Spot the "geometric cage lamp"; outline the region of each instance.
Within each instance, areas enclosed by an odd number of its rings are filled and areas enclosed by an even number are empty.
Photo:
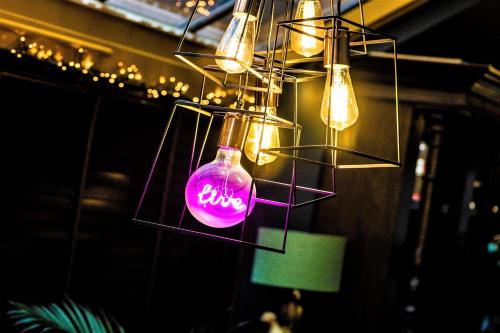
[[[396,40],[392,37],[338,16],[318,16],[291,19],[293,10],[289,11],[284,20],[274,23],[274,0],[236,0],[232,21],[238,22],[238,29],[229,27],[226,32],[232,38],[225,44],[222,39],[220,45],[233,49],[232,55],[200,54],[180,49],[200,1],[197,0],[175,55],[204,76],[199,102],[177,100],[169,119],[138,205],[133,221],[151,227],[222,241],[251,246],[257,248],[251,282],[267,285],[324,292],[335,292],[339,290],[345,243],[345,239],[337,236],[288,231],[288,222],[294,209],[335,197],[335,172],[339,169],[400,167],[398,92],[397,94]],[[393,46],[394,107],[383,108],[367,112],[363,104],[359,113],[348,73],[350,57],[368,55],[368,45],[384,45]],[[165,143],[174,114],[194,111],[196,115],[191,150],[182,151],[185,157],[175,160],[183,164],[187,174],[175,174],[176,181],[185,185],[184,199],[180,194],[159,199],[152,190],[162,178],[162,173],[156,170],[160,155],[164,156],[170,146]],[[305,128],[310,132],[324,136],[324,140],[301,143],[302,126],[299,122],[298,97],[298,83],[326,77],[322,106],[317,115],[325,125],[323,129]],[[246,89],[258,93],[259,109],[246,109],[242,101],[235,107],[201,104],[206,77],[229,89],[229,74],[238,77],[236,88],[241,90],[241,97]],[[317,61],[314,57],[304,59],[289,51],[289,39],[295,33],[302,39],[315,39],[324,45],[321,70],[304,69],[302,63]],[[332,174],[327,189],[297,185],[298,165],[326,167]],[[268,31],[266,54],[253,51],[267,1],[271,3],[271,27]],[[215,160],[206,164],[205,145],[213,135],[212,123],[222,119]],[[283,119],[276,114],[280,92],[293,90],[292,108]],[[274,168],[259,168],[261,154],[279,159],[283,169],[268,175],[264,172]],[[373,138],[365,133],[388,136],[396,144],[376,145],[375,151],[368,151],[373,145]],[[253,166],[251,174],[240,164],[243,150]],[[234,65],[239,65],[245,71],[233,73],[219,63],[228,61]],[[206,65],[196,64],[187,57],[210,59],[216,64]],[[338,127],[345,119],[354,119],[347,131]],[[253,158],[248,157],[247,142],[254,145]],[[248,64],[237,57],[240,51],[249,58]],[[308,32],[313,28],[322,32],[319,37]],[[300,0],[298,7],[303,3],[312,4],[320,1]],[[225,78],[219,82],[212,73],[218,73]],[[248,80],[248,73],[254,74],[256,81]],[[265,253],[261,250],[285,253],[285,245],[287,254]],[[279,143],[266,142],[272,136]],[[277,36],[284,36],[280,47]],[[169,152],[168,163],[175,159]],[[294,0],[284,1],[293,7]],[[273,90],[273,85],[279,86],[279,92]],[[322,25],[312,26],[320,20]],[[273,36],[275,45],[270,45]],[[336,0],[337,8],[341,0]],[[169,169],[168,176],[174,173]]]

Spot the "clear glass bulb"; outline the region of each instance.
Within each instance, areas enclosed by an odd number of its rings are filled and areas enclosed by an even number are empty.
[[[224,228],[233,226],[243,221],[245,217],[252,179],[251,177],[240,164],[241,156],[241,151],[230,148],[222,147],[218,149],[215,160],[198,168],[191,176],[187,183],[185,191],[185,198],[188,209],[195,218],[202,223],[208,226],[216,228]],[[256,191],[254,186],[250,202],[249,213],[253,210],[255,203]]]
[[[321,109],[321,118],[326,125],[339,131],[341,131],[353,125],[357,120],[359,116],[359,112],[349,72],[349,66],[345,65],[334,64],[331,69],[328,69]]]
[[[262,139],[261,148],[276,148],[280,146],[279,133],[278,127],[271,125],[262,125],[262,119],[255,119],[251,124],[244,149],[245,154],[249,160],[255,163],[257,159],[259,144],[262,131],[264,131]],[[277,156],[261,153],[260,152],[258,164],[259,165],[270,163],[276,160]],[[270,115],[276,115],[276,107],[270,107],[266,108],[257,106],[256,110],[262,112],[266,112]]]
[[[237,59],[248,67],[252,66],[255,43],[255,31],[256,17],[245,13],[235,13],[225,32],[218,46],[215,54],[218,56],[223,56]],[[216,59],[216,64],[222,69],[228,73],[232,74],[245,72],[247,70],[236,61],[219,59]],[[245,22],[247,23],[245,28]]]
[[[319,53],[324,49],[324,42],[322,41],[298,32],[292,31],[291,34],[291,47],[293,51],[306,57],[310,57]],[[304,19],[322,16],[321,2],[318,0],[300,0],[296,12],[295,19]],[[320,37],[324,37],[324,29],[317,29],[325,26],[322,20],[314,21],[302,22],[303,25],[294,25],[294,28],[303,32]]]

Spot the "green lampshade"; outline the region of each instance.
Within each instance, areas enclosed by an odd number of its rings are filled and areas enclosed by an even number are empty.
[[[279,287],[324,292],[335,292],[339,290],[346,238],[340,236],[293,231],[288,231],[287,237],[286,254],[282,254],[261,250],[256,250],[251,279],[253,283]],[[283,238],[283,231],[279,229],[265,228],[260,228],[258,243],[267,246],[275,244]]]

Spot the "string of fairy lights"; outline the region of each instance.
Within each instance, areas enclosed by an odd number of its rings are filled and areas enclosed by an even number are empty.
[[[146,98],[156,99],[168,96],[175,98],[188,98],[188,94],[191,84],[181,81],[177,77],[161,74],[156,81],[148,84],[144,82],[144,78],[138,66],[134,64],[126,64],[122,61],[117,62],[116,67],[113,71],[106,71],[98,69],[93,56],[91,52],[82,48],[72,48],[72,56],[66,58],[61,52],[25,35],[20,35],[17,39],[15,43],[10,49],[10,53],[17,58],[30,57],[40,61],[47,62],[55,65],[63,72],[69,71],[75,73],[79,73],[93,83],[104,83],[121,88],[131,87],[137,88],[144,92]],[[207,92],[200,101],[200,96],[196,96],[191,98],[193,102],[203,105],[213,104],[236,108],[238,104],[238,100],[243,100],[248,106],[248,110],[255,110],[252,104],[256,101],[253,96],[243,93],[242,99],[238,98],[240,91],[233,89],[225,89],[221,87],[215,87],[213,91]]]
[[[213,7],[215,4],[215,0],[200,0],[198,4],[198,6],[196,10],[199,14],[206,16],[210,16],[210,11]],[[196,5],[196,0],[176,0],[176,4],[175,2],[176,7],[180,8],[183,12],[187,13],[190,12],[191,8]]]

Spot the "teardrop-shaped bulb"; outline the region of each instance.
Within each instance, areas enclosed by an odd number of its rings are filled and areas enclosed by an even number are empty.
[[[324,43],[323,41],[307,35],[292,30],[290,45],[293,51],[306,57],[310,57],[319,53],[324,49]],[[295,19],[304,19],[322,16],[321,2],[318,0],[300,0],[296,12]],[[300,26],[297,24],[293,26],[296,29],[308,34],[320,37],[324,37],[324,29],[319,29],[324,27],[324,22],[320,19],[315,21],[310,21],[302,22]]]
[[[244,148],[244,152],[248,159],[255,163],[257,159],[257,155],[259,151],[259,146],[261,135],[262,135],[261,149],[264,148],[276,148],[280,146],[279,133],[278,127],[274,126],[275,125],[262,124],[262,119],[255,119],[251,124]],[[261,152],[259,155],[258,165],[262,165],[273,162],[277,159],[277,156],[268,154]],[[256,111],[265,112],[270,115],[276,115],[276,107],[266,107],[268,108],[257,106]]]
[[[245,218],[252,180],[251,176],[248,173],[240,164],[241,156],[241,151],[234,149],[225,147],[221,147],[218,151],[215,160],[198,168],[191,176],[188,181],[185,190],[185,198],[186,204],[191,214],[199,221],[208,226],[216,228],[225,228],[233,226],[242,222]],[[248,211],[249,215],[254,208],[256,195],[255,185],[254,185]]]
[[[255,31],[256,17],[245,13],[235,13],[225,32],[218,46],[215,54],[218,56],[223,56],[236,59],[248,67],[252,66],[255,43]],[[222,69],[228,73],[233,74],[242,73],[246,71],[245,67],[236,61],[232,60],[216,59],[216,64]]]
[[[331,69],[328,69],[321,109],[321,118],[324,123],[330,127],[335,129],[341,131],[353,125],[357,120],[359,116],[359,112],[349,72],[349,66],[334,64]]]

